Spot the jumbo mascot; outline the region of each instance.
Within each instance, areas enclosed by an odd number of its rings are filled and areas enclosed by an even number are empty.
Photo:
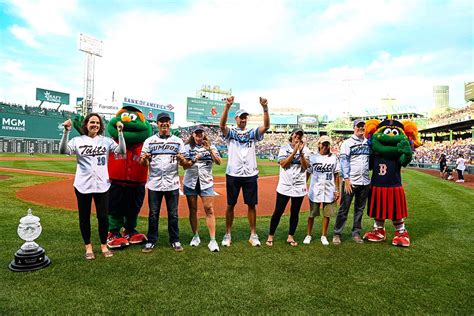
[[[368,215],[374,219],[374,227],[372,231],[368,232],[364,235],[364,239],[373,242],[380,242],[386,240],[386,235],[384,224],[386,219],[392,220],[395,230],[395,236],[392,241],[392,245],[406,247],[410,246],[410,240],[408,232],[405,227],[404,220],[408,215],[407,204],[401,178],[401,166],[406,167],[412,159],[413,154],[413,150],[421,144],[418,138],[418,132],[416,124],[410,121],[401,122],[396,120],[387,119],[383,121],[372,119],[366,122],[365,132],[365,136],[369,141],[372,151],[370,162],[372,169],[371,187],[368,200]]]
[[[107,245],[111,248],[118,248],[127,246],[130,244],[136,244],[141,243],[147,240],[146,235],[139,233],[136,229],[138,216],[144,200],[148,167],[139,164],[139,159],[144,140],[152,135],[152,127],[139,109],[131,106],[124,106],[109,123],[107,126],[107,131],[111,137],[117,141],[118,137],[118,132],[115,125],[117,121],[121,121],[124,125],[123,132],[127,148],[126,155],[112,154],[109,157],[108,168],[111,185],[109,192],[109,231]]]

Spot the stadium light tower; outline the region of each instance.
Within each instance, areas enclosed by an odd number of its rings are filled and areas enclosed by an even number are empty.
[[[84,97],[81,110],[83,116],[85,116],[92,111],[94,96],[94,88],[95,66],[95,56],[102,57],[103,55],[103,42],[90,36],[81,33],[79,40],[79,50],[86,53],[84,84]]]

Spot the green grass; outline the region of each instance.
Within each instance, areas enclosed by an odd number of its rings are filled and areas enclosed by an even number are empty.
[[[474,247],[472,202],[474,198],[473,190],[412,170],[406,170],[404,174],[410,215],[406,223],[412,238],[412,247],[405,249],[393,247],[388,243],[359,245],[350,241],[350,217],[344,233],[342,245],[323,247],[317,240],[308,246],[290,247],[284,243],[288,226],[288,216],[284,216],[277,231],[274,247],[251,248],[246,241],[249,231],[246,218],[237,218],[234,223],[233,246],[212,254],[208,251],[205,224],[201,219],[202,247],[196,248],[185,246],[184,253],[174,253],[167,245],[166,219],[161,221],[158,248],[150,254],[142,254],[138,245],[118,252],[110,260],[99,257],[93,262],[83,260],[83,247],[78,226],[77,213],[47,207],[33,206],[15,198],[15,189],[54,179],[49,177],[0,172],[14,177],[0,181],[0,241],[0,257],[3,267],[0,271],[0,315],[41,313],[64,314],[91,314],[95,313],[126,314],[150,313],[207,314],[285,314],[348,313],[355,314],[406,313],[473,314],[473,251]],[[7,266],[22,243],[16,232],[19,220],[30,206],[41,219],[43,232],[37,242],[45,248],[52,263],[49,268],[29,273],[15,273],[8,270]],[[186,244],[191,240],[191,232],[187,218],[180,220],[181,240]],[[266,238],[270,217],[258,217],[257,227],[261,240]],[[301,242],[305,235],[306,213],[302,213],[295,239]],[[218,239],[222,238],[225,225],[223,218],[217,220]],[[364,229],[370,229],[372,221],[365,216],[363,223]],[[146,218],[139,221],[139,230],[146,231]],[[394,236],[392,226],[387,222],[388,237]],[[98,241],[96,226],[93,224],[93,241]],[[320,218],[314,230],[320,230]]]
[[[0,167],[24,169],[70,173],[75,173],[76,167],[76,163],[75,159],[67,160],[33,160],[0,160]],[[261,165],[258,166],[260,176],[274,175],[279,173],[279,165],[274,161],[273,163]],[[215,176],[225,176],[225,174],[227,159],[222,159],[222,165],[214,165],[213,172]],[[68,156],[60,155],[46,155],[40,158],[63,158]],[[23,158],[30,157],[27,155],[17,155],[12,157],[19,157]],[[184,171],[180,166],[179,171],[180,175],[184,175]],[[10,157],[1,153],[0,157]],[[259,160],[262,161],[269,161],[267,160]]]

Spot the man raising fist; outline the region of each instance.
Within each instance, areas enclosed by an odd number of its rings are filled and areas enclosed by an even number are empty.
[[[234,101],[234,97],[231,96],[226,99],[226,104],[220,120],[220,128],[228,148],[228,160],[226,172],[227,207],[226,214],[226,233],[222,242],[222,246],[230,247],[231,241],[231,232],[234,216],[234,208],[242,187],[244,202],[248,208],[248,218],[251,232],[249,242],[253,246],[261,246],[256,231],[256,206],[258,203],[258,171],[256,159],[255,142],[263,140],[264,134],[270,127],[270,121],[268,111],[268,103],[267,99],[260,97],[260,103],[264,112],[263,119],[263,125],[257,128],[251,129],[246,128],[249,113],[243,109],[240,109],[235,112],[236,127],[230,128],[226,126],[228,112]]]

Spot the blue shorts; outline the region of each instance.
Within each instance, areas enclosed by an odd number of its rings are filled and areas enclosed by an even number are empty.
[[[247,177],[237,177],[226,175],[226,179],[227,201],[228,205],[236,205],[237,201],[241,188],[243,192],[244,203],[253,206],[258,204],[258,175]]]
[[[195,188],[193,189],[184,185],[183,186],[184,194],[187,196],[199,196],[204,197],[211,196],[215,196],[214,187],[212,186],[208,188],[202,190],[200,186],[200,181],[198,180]]]

